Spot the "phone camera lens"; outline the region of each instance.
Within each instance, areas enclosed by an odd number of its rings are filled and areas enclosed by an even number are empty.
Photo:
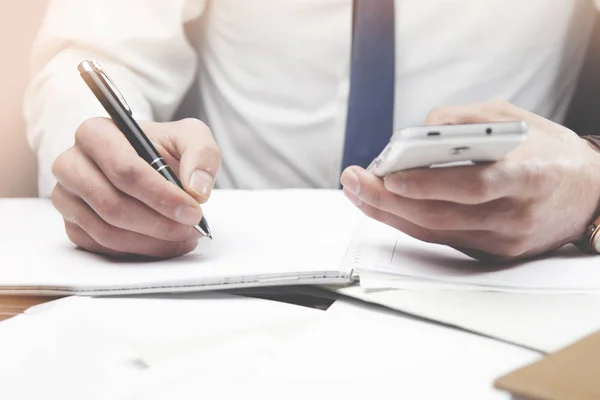
[[[487,128],[486,130],[486,134],[488,134],[488,135],[492,134],[492,128]]]

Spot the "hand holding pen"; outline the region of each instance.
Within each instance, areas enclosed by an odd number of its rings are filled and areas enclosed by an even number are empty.
[[[100,70],[89,69],[98,65],[90,63],[81,63],[80,70],[85,80],[101,77],[100,84],[88,84],[112,119],[96,118],[84,122],[76,132],[74,146],[59,156],[54,165],[53,170],[58,182],[53,193],[53,204],[63,216],[67,233],[73,242],[86,250],[113,255],[134,254],[161,258],[178,256],[194,250],[200,237],[211,235],[199,204],[208,200],[220,165],[220,152],[208,128],[200,122],[192,119],[168,123],[138,123],[132,118],[127,104],[106,75],[95,74]],[[124,105],[120,110],[118,104]]]

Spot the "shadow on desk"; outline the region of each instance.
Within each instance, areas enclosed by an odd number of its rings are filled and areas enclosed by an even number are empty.
[[[239,289],[227,291],[229,294],[263,299],[282,302],[307,307],[323,310],[327,310],[335,301],[340,295],[316,287],[306,286],[289,286],[287,287],[275,287],[257,288]],[[38,296],[0,296],[0,322],[20,314],[31,307],[61,298],[62,297]]]

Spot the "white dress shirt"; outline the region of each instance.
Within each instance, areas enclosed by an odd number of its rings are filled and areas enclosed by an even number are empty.
[[[38,154],[40,195],[49,195],[55,182],[50,169],[55,158],[72,144],[77,126],[87,118],[106,114],[78,75],[77,63],[91,57],[100,60],[123,92],[138,119],[169,121],[197,75],[202,105],[197,113],[210,127],[223,152],[223,165],[217,180],[217,187],[232,188],[337,187],[343,147],[349,79],[352,0],[50,0],[48,12],[31,56],[34,75],[26,97],[25,109],[29,140]],[[503,99],[560,123],[571,98],[589,39],[595,12],[592,0],[396,0],[396,79],[395,128],[422,124],[428,112],[437,106]],[[183,25],[201,17],[200,32],[188,41]]]

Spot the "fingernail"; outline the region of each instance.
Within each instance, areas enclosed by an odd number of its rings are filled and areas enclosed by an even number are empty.
[[[359,207],[363,205],[364,204],[362,200],[360,198],[349,191],[345,190],[344,193],[347,198],[356,206]]]
[[[198,208],[187,206],[180,206],[175,209],[175,218],[179,223],[187,225],[194,225],[200,222],[201,216],[200,209]]]
[[[214,184],[212,176],[204,171],[198,170],[192,173],[190,181],[190,187],[194,192],[200,196],[207,198],[209,197]]]
[[[358,177],[356,173],[350,169],[347,169],[343,174],[341,178],[341,182],[345,189],[346,189],[353,194],[357,196],[360,195],[360,182]]]
[[[406,179],[402,176],[398,174],[394,175],[387,176],[384,180],[384,187],[389,191],[396,194],[401,195],[406,193],[407,189],[407,183]]]

